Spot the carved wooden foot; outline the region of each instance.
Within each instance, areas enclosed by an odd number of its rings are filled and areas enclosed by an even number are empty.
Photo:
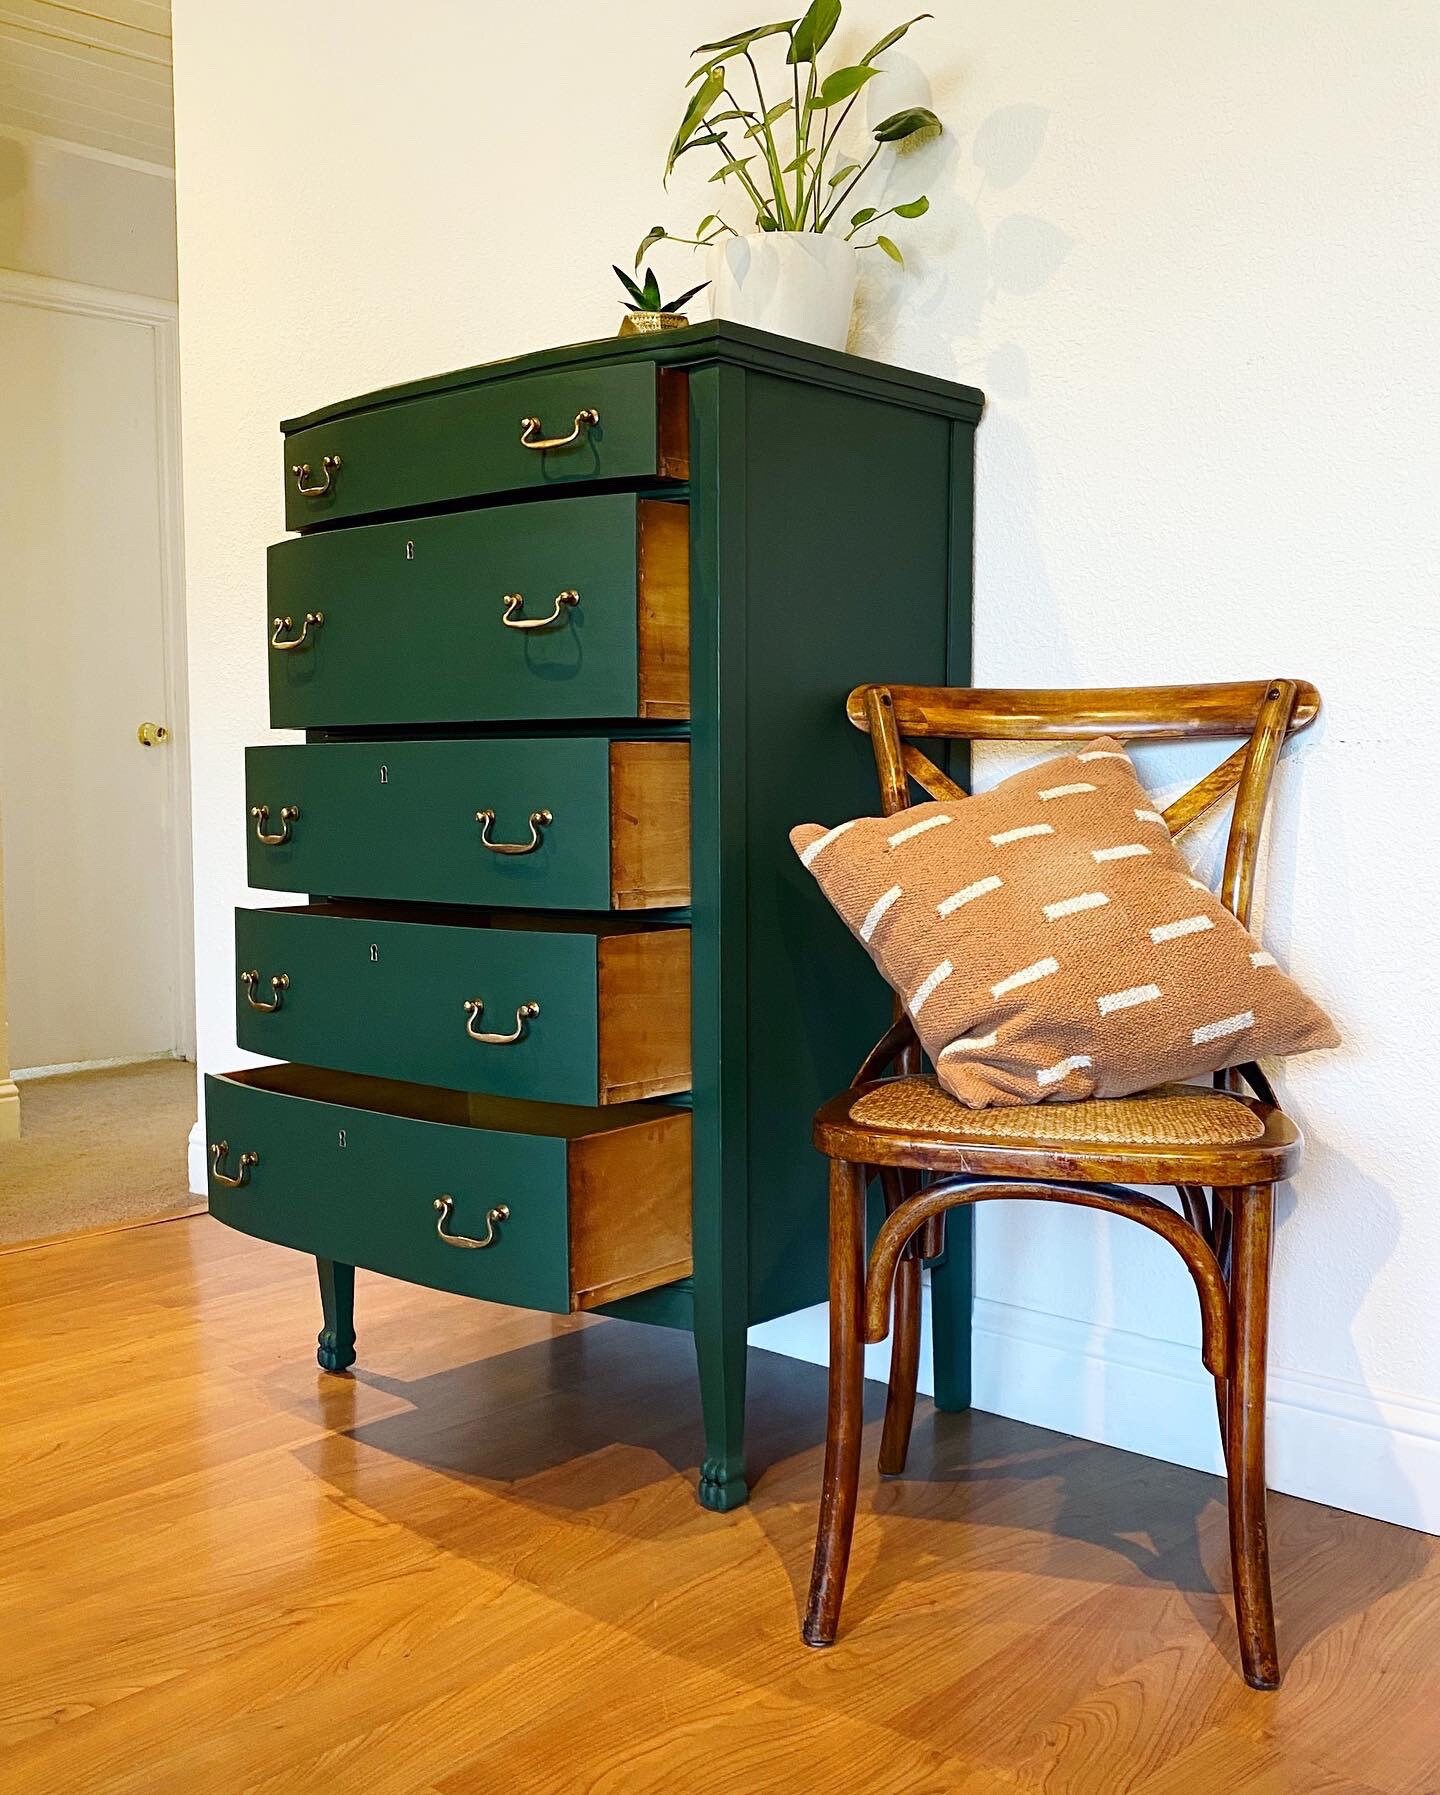
[[[323,1259],[316,1260],[321,1295],[324,1324],[318,1336],[317,1362],[323,1370],[335,1373],[342,1372],[355,1362],[355,1333],[353,1323],[354,1285],[354,1267]]]

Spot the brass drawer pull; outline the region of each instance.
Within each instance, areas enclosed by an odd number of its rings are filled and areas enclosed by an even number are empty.
[[[484,1044],[497,1045],[508,1045],[518,1043],[526,1037],[528,1022],[540,1014],[540,1006],[536,1002],[528,1001],[518,1006],[515,1013],[515,1029],[509,1033],[490,1033],[477,1031],[475,1025],[483,1014],[484,1005],[482,999],[465,1000],[463,1008],[467,1015],[466,1032],[471,1039]]]
[[[516,614],[525,601],[522,593],[512,593],[504,596],[502,621],[506,627],[519,630],[537,630],[552,627],[561,620],[563,609],[576,607],[580,601],[579,592],[573,589],[565,589],[555,596],[552,612],[548,616],[530,619],[521,618]]]
[[[447,1232],[446,1224],[454,1208],[454,1198],[447,1194],[434,1199],[434,1208],[438,1212],[436,1230],[439,1237],[448,1246],[467,1249],[484,1250],[498,1243],[496,1224],[510,1220],[510,1211],[508,1205],[498,1205],[488,1210],[486,1218],[486,1235],[482,1238],[473,1238]]]
[[[280,812],[281,828],[278,833],[266,833],[264,827],[269,815],[269,806],[261,804],[251,807],[250,813],[255,822],[255,832],[258,840],[268,846],[284,844],[291,839],[291,824],[300,818],[299,806],[283,806]]]
[[[307,646],[311,629],[323,626],[325,620],[323,612],[307,612],[304,617],[299,635],[281,641],[282,632],[292,631],[295,625],[289,616],[276,617],[272,619],[273,631],[270,643],[271,648],[282,652],[299,650]]]
[[[288,974],[282,972],[272,976],[270,980],[273,996],[271,1001],[257,1000],[255,990],[260,978],[259,970],[247,970],[240,973],[240,981],[246,988],[246,1001],[253,1010],[272,1014],[282,1009],[284,993],[288,990],[290,983]]]
[[[540,419],[532,416],[521,417],[520,444],[530,450],[543,451],[567,447],[579,441],[583,433],[599,425],[601,417],[597,409],[587,407],[577,412],[571,432],[563,436],[544,438],[536,434],[542,427]]]
[[[335,476],[341,468],[341,456],[327,454],[322,457],[321,465],[324,478],[320,484],[307,484],[311,476],[311,466],[307,463],[293,465],[291,471],[300,495],[307,498],[317,498],[329,494],[333,488]]]
[[[493,853],[508,855],[522,855],[532,853],[541,845],[542,839],[541,831],[553,822],[553,814],[548,810],[538,810],[530,814],[529,820],[531,839],[524,843],[501,843],[490,840],[489,831],[495,819],[493,810],[486,809],[475,812],[475,821],[481,825],[481,843]]]
[[[212,1175],[217,1183],[230,1188],[240,1188],[248,1183],[251,1168],[258,1163],[258,1153],[251,1151],[241,1153],[238,1162],[238,1175],[232,1176],[222,1171],[221,1166],[229,1151],[228,1140],[209,1144],[212,1161]]]

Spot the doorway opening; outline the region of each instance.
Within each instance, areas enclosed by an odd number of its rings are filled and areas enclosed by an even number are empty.
[[[186,1191],[186,1139],[193,1110],[194,1011],[169,0],[72,8],[35,0],[20,19],[0,18],[0,59],[19,98],[0,124],[0,631],[0,1241],[138,1218],[152,1198],[158,1214]],[[155,1162],[137,1179],[101,1148],[153,1113]]]

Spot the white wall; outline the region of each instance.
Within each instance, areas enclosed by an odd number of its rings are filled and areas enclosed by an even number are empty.
[[[1440,673],[1433,581],[1437,544],[1433,93],[1440,78],[1440,23],[1428,0],[1155,0],[1141,9],[1102,0],[972,0],[913,32],[889,98],[931,96],[952,130],[919,164],[935,210],[908,233],[910,271],[869,270],[859,349],[986,388],[979,472],[977,660],[985,681],[1044,684],[1300,674],[1320,684],[1329,708],[1281,774],[1263,907],[1265,937],[1342,1022],[1346,1049],[1286,1070],[1283,1090],[1311,1139],[1307,1170],[1282,1201],[1277,1263],[1272,1441],[1277,1486],[1440,1531],[1440,1207],[1433,1190],[1440,1138],[1428,1084],[1437,1044],[1433,810],[1440,755],[1426,702]],[[278,417],[363,388],[613,329],[609,271],[655,217],[686,225],[714,194],[658,180],[693,42],[751,23],[752,0],[663,8],[634,1],[551,0],[543,9],[411,0],[402,34],[383,0],[356,0],[339,15],[262,0],[241,9],[174,0],[202,1066],[234,1064],[229,907],[244,894],[241,746],[264,738],[263,545],[281,532]],[[1193,1291],[1159,1241],[1082,1213],[993,1209],[982,1216],[977,1397],[981,1405],[1189,1463],[1215,1465],[1213,1403],[1196,1358]],[[851,0],[849,36],[866,44],[905,9]],[[821,1343],[814,1314],[763,1333],[801,1352]],[[1178,753],[1149,760],[1156,783],[1177,782],[1196,760]]]

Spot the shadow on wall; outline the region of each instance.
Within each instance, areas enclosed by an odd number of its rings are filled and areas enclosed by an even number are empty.
[[[1075,240],[1051,221],[1011,206],[1002,196],[1024,178],[1042,154],[1050,117],[1048,109],[1022,102],[994,111],[967,137],[954,129],[893,157],[879,205],[888,206],[926,192],[932,197],[927,230],[911,256],[909,277],[862,280],[856,322],[857,349],[866,354],[894,340],[900,315],[936,326],[927,343],[927,371],[953,379],[976,381],[993,400],[1025,399],[1030,395],[1029,367],[1023,347],[1010,341],[984,354],[978,347],[986,310],[1001,294],[1022,297],[1037,294],[1056,276]],[[908,103],[935,104],[917,65],[909,63],[905,91]],[[961,358],[957,351],[961,342],[976,344],[975,354]]]
[[[963,84],[954,70],[930,79],[913,59],[896,55],[887,87],[873,95],[877,108],[929,103],[948,122],[944,135],[895,156],[878,204],[886,206],[929,193],[932,211],[903,245],[911,265],[903,276],[875,256],[864,258],[853,346],[884,358],[908,342],[928,372],[980,384],[989,401],[979,444],[985,472],[979,488],[981,616],[1022,603],[1045,656],[1033,677],[1050,685],[1087,680],[1055,598],[1044,551],[1042,468],[1022,413],[1032,394],[1032,370],[1021,342],[989,340],[1055,280],[1076,244],[1063,228],[1023,207],[1023,184],[1045,155],[1052,114],[1041,105],[1022,103],[999,108],[967,131]],[[1391,1490],[1398,1508],[1421,1503],[1392,1442],[1384,1394],[1372,1394],[1353,1337],[1355,1318],[1378,1274],[1398,1249],[1401,1221],[1391,1188],[1354,1166],[1331,1135],[1323,1108],[1307,1115],[1308,1078],[1280,1093],[1309,1137],[1306,1161],[1295,1189],[1283,1188],[1278,1206],[1275,1342],[1283,1355],[1290,1312],[1316,1309],[1316,1280],[1324,1280],[1331,1348],[1320,1378],[1271,1356],[1275,1382],[1296,1423],[1280,1430],[1272,1463],[1278,1484],[1307,1494],[1315,1479],[1303,1460],[1302,1442],[1323,1452],[1325,1439],[1343,1440],[1366,1487]],[[1303,823],[1291,764],[1317,747],[1326,723],[1288,749],[1279,772],[1259,913],[1272,946],[1287,964]],[[1097,1222],[1076,1218],[1072,1245],[1086,1257],[1096,1314],[1113,1314],[1120,1281],[1134,1278],[1142,1257]],[[1008,1257],[1039,1247],[1024,1218],[981,1217],[990,1252]],[[1211,744],[1196,745],[1193,772],[1184,749],[1165,749],[1142,774],[1152,786],[1189,771],[1189,783],[1215,761]],[[1224,837],[1219,818],[1189,841],[1187,851],[1211,886],[1218,880]],[[977,784],[988,786],[1031,755],[1003,748],[977,754]],[[1191,1419],[1175,1416],[1173,1426],[1192,1443],[1209,1392],[1197,1384]],[[1345,1271],[1338,1273],[1322,1243],[1343,1235],[1351,1245]],[[1235,667],[1236,675],[1303,672],[1302,667]],[[1176,1284],[1177,1301],[1194,1302],[1186,1280]],[[1352,887],[1335,877],[1336,902]],[[1077,1386],[1074,1413],[1087,1406]],[[1284,1462],[1291,1438],[1296,1463]]]
[[[1366,1167],[1345,1151],[1324,1103],[1337,1069],[1311,1080],[1300,1064],[1271,1068],[1283,1109],[1300,1125],[1308,1143],[1298,1177],[1279,1188],[1272,1302],[1270,1482],[1273,1488],[1423,1528],[1434,1528],[1433,1499],[1413,1473],[1432,1436],[1423,1418],[1408,1419],[1406,1405],[1373,1388],[1354,1337],[1357,1318],[1381,1272],[1401,1249],[1401,1210],[1396,1200],[1395,1147]],[[1220,1467],[1218,1427],[1198,1356],[1198,1319],[1190,1284],[1168,1249],[1112,1218],[1042,1217],[1032,1208],[999,1204],[980,1221],[990,1263],[1065,1257],[1084,1266],[1084,1280],[1066,1286],[1071,1301],[1082,1291],[1106,1373],[1074,1351],[1049,1357],[1044,1413],[1075,1416],[1082,1432],[1184,1462]],[[1325,727],[1324,714],[1314,729],[1287,746],[1280,764],[1262,861],[1261,933],[1286,966],[1300,872],[1316,858],[1302,850],[1304,769],[1295,763],[1315,753]],[[1143,782],[1166,804],[1217,762],[1213,742],[1145,747],[1135,754]],[[1183,844],[1197,875],[1213,888],[1220,882],[1229,809],[1205,821]],[[1338,909],[1364,884],[1347,880],[1344,832],[1327,841],[1326,860]],[[1126,1311],[1136,1283],[1149,1280],[1152,1294],[1137,1343]],[[1314,1338],[1323,1325],[1324,1366],[1312,1369],[1299,1342]],[[1163,1411],[1154,1400],[1156,1371],[1175,1382]],[[1359,1040],[1345,1040],[1355,1079],[1364,1079]],[[1137,1383],[1126,1360],[1132,1346],[1143,1354]],[[1148,1194],[1176,1207],[1173,1190],[1153,1187]],[[1276,917],[1278,932],[1262,925],[1267,911]],[[1347,1038],[1351,1026],[1342,1012],[1336,1020]]]
[[[1307,1332],[1322,1308],[1329,1347],[1321,1399],[1337,1430],[1357,1493],[1384,1490],[1392,1515],[1404,1515],[1415,1524],[1434,1527],[1434,1502],[1411,1480],[1395,1447],[1396,1415],[1372,1386],[1354,1339],[1354,1325],[1382,1269],[1402,1250],[1402,1213],[1395,1191],[1424,1186],[1423,1136],[1404,1143],[1376,1136],[1373,1119],[1384,1115],[1384,1088],[1369,1062],[1363,1017],[1347,1014],[1323,988],[1316,994],[1332,1011],[1342,1038],[1338,1054],[1321,1056],[1335,1065],[1322,1080],[1293,1079],[1283,1063],[1272,1073],[1281,1105],[1303,1130],[1307,1146],[1297,1180],[1281,1187],[1278,1199],[1272,1373],[1286,1345],[1287,1290],[1307,1292],[1309,1312],[1297,1326]],[[1328,932],[1334,941],[1361,941],[1372,924],[1366,896],[1374,855],[1365,840],[1351,840],[1356,821],[1344,808],[1328,821],[1323,843],[1306,837],[1305,784],[1325,771],[1320,749],[1338,721],[1337,747],[1343,752],[1343,714],[1322,710],[1314,726],[1289,744],[1277,767],[1269,826],[1260,864],[1262,884],[1257,904],[1268,944],[1290,970],[1294,919],[1300,904],[1299,885],[1323,876]],[[1369,1108],[1374,1159],[1359,1165],[1341,1145],[1354,1120],[1346,1116],[1338,1130],[1322,1102],[1325,1089],[1333,1089],[1337,1072],[1343,1073],[1352,1103],[1371,1085],[1377,1099]],[[1291,1485],[1284,1460],[1275,1460],[1274,1473]]]
[[[1025,210],[1011,195],[1043,155],[1051,114],[1042,105],[1019,103],[995,110],[971,132],[954,127],[893,157],[878,204],[885,207],[927,192],[932,202],[924,227],[905,240],[909,266],[903,276],[877,255],[863,259],[852,345],[861,353],[886,358],[907,338],[922,341],[925,371],[981,386],[988,400],[979,448],[986,474],[979,491],[981,541],[1004,541],[1003,589],[987,594],[1001,604],[1022,594],[1048,644],[1047,678],[1056,684],[1077,679],[1078,670],[1046,567],[1037,520],[1041,496],[1037,456],[1016,409],[1031,397],[1031,372],[1025,348],[1013,340],[985,347],[987,317],[1001,303],[1039,295],[1056,276],[1075,243],[1056,223]],[[904,104],[931,104],[944,118],[964,120],[963,91],[958,80],[944,83],[953,97],[935,102],[929,80],[913,60],[898,57],[884,90],[874,95],[874,109]]]

